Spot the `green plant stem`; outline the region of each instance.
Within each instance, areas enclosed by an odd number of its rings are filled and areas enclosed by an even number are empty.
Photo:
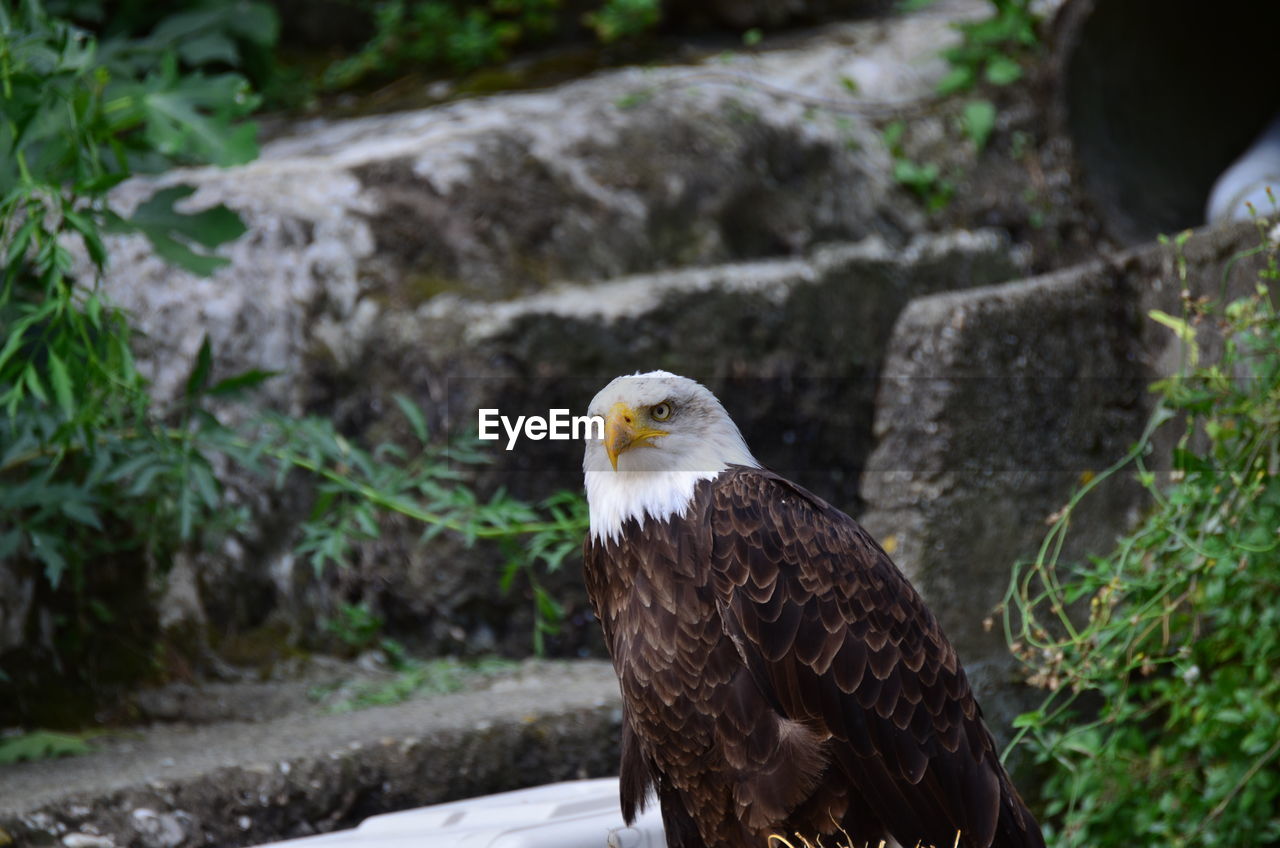
[[[549,522],[521,522],[501,527],[469,528],[466,524],[439,514],[420,509],[397,498],[390,498],[375,488],[358,482],[308,459],[289,455],[269,449],[265,452],[286,463],[311,472],[339,485],[377,505],[423,523],[481,538],[497,538],[543,532],[580,529],[585,526],[584,522],[571,519]],[[241,447],[248,447],[249,443],[245,442]]]
[[[532,522],[519,522],[508,525],[472,528],[462,521],[422,509],[399,498],[389,496],[376,488],[335,471],[319,462],[279,449],[269,448],[262,452],[282,463],[313,473],[381,507],[425,524],[486,539],[546,532],[583,530],[586,525],[585,520],[572,518],[554,521]],[[47,446],[18,455],[0,466],[0,474],[41,458],[61,456],[70,450],[84,450],[86,445]],[[153,434],[186,446],[188,453],[195,436],[188,429],[168,428],[157,431]],[[141,438],[144,432],[136,430],[126,430],[110,434],[113,441],[124,442]],[[254,446],[248,439],[233,439],[226,442],[244,450]]]
[[[1188,842],[1194,842],[1200,835],[1208,824],[1221,816],[1238,794],[1258,773],[1263,767],[1280,753],[1280,739],[1277,739],[1251,766],[1241,778],[1213,809],[1197,825],[1188,838]]]

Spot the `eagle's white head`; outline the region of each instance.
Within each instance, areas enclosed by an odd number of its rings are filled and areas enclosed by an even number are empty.
[[[583,464],[590,512],[591,535],[598,541],[617,538],[626,519],[635,518],[642,526],[647,519],[664,520],[683,514],[691,501],[697,481],[714,477],[731,465],[758,467],[737,427],[714,395],[695,381],[663,371],[617,377],[592,399],[587,413],[605,419],[604,438],[587,440]]]

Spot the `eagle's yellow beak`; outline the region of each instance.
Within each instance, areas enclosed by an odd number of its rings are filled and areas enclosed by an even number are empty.
[[[640,423],[641,415],[623,402],[617,402],[611,409],[606,417],[604,432],[604,447],[614,470],[617,470],[618,456],[625,451],[637,445],[652,445],[649,439],[670,434],[666,431],[645,426]]]

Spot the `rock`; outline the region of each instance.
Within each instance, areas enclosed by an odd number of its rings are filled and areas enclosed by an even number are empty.
[[[0,654],[22,645],[25,638],[28,619],[32,610],[38,581],[37,568],[33,563],[19,564],[6,557],[0,568]]]
[[[931,607],[972,674],[981,699],[1003,705],[987,711],[993,730],[1000,736],[1034,693],[1009,684],[1015,676],[996,608],[1008,589],[1012,564],[1035,557],[1050,520],[1082,482],[1117,462],[1138,439],[1154,407],[1148,384],[1178,366],[1173,334],[1145,317],[1152,307],[1179,314],[1179,289],[1173,247],[1155,246],[1136,250],[1112,262],[1098,262],[1025,281],[918,298],[903,311],[888,346],[876,416],[877,445],[868,462],[862,490],[869,507],[862,521],[886,546]],[[1235,260],[1258,243],[1257,229],[1248,226],[1197,235],[1185,246],[1190,296],[1251,291],[1261,259]],[[1146,499],[1131,472],[1104,481],[1077,509],[1062,560],[1106,552],[1140,514]],[[1158,449],[1147,467],[1157,467],[1168,451]],[[1207,331],[1201,342],[1210,353],[1215,343]]]
[[[529,663],[498,693],[477,690],[338,715],[313,709],[254,724],[238,721],[199,728],[162,726],[102,739],[98,750],[82,757],[0,767],[0,833],[9,833],[18,845],[54,845],[60,832],[66,845],[171,848],[195,845],[243,846],[350,827],[370,815],[552,781],[617,773],[620,708],[616,677],[608,662]],[[68,834],[68,820],[80,832]]]
[[[694,66],[614,71],[549,90],[456,102],[429,109],[340,121],[309,121],[263,146],[260,159],[241,168],[184,170],[118,187],[112,202],[126,212],[161,185],[182,182],[197,187],[186,206],[194,210],[222,202],[241,213],[251,232],[220,250],[232,263],[206,280],[161,263],[141,237],[112,238],[107,291],[132,312],[147,344],[141,359],[160,399],[178,395],[205,332],[212,340],[220,374],[265,366],[294,376],[359,355],[381,313],[411,311],[444,291],[488,300],[538,291],[558,280],[592,281],[667,268],[802,254],[818,243],[879,235],[895,246],[925,223],[916,201],[897,185],[876,121],[900,107],[926,104],[946,67],[935,52],[955,39],[950,22],[986,11],[977,0],[950,0],[939,12],[836,26],[787,48]],[[280,380],[266,392],[289,409],[314,408],[326,400],[318,386]],[[845,77],[858,84],[854,95],[841,84]]]
[[[165,589],[158,606],[158,624],[167,636],[185,641],[204,641],[204,631],[208,624],[200,596],[196,568],[189,555],[181,553],[174,557],[174,561],[165,577]]]
[[[160,813],[144,807],[139,807],[130,814],[130,822],[137,833],[142,848],[178,848],[191,840],[191,844],[198,844],[198,834],[189,828],[193,822],[191,816],[181,811],[170,813]]]
[[[89,833],[71,833],[62,837],[61,842],[65,848],[116,848],[116,844],[111,838]]]

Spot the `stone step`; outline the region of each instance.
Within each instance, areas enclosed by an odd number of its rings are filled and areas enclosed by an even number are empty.
[[[0,766],[0,845],[170,848],[190,844],[240,846],[352,827],[371,815],[558,780],[616,774],[621,710],[616,677],[607,661],[529,663],[518,673],[477,691],[417,699],[398,705],[337,714],[302,712],[262,722],[226,722],[196,727],[160,726],[101,737],[94,753],[78,757]]]

